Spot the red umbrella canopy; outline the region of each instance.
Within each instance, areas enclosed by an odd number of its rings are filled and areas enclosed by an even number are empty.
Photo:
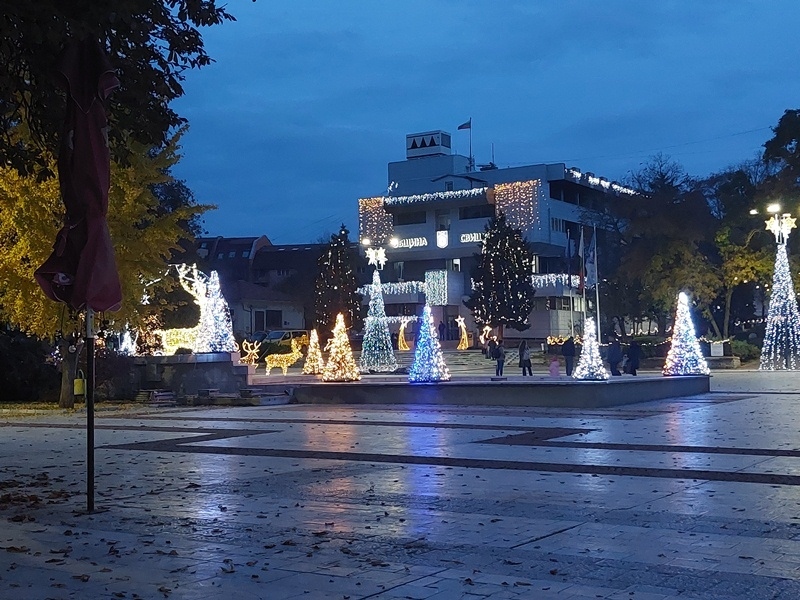
[[[35,277],[47,296],[55,301],[65,302],[75,310],[90,308],[96,311],[118,310],[122,300],[121,288],[107,222],[110,163],[107,124],[104,102],[119,82],[103,50],[96,40],[68,41],[58,60],[56,66],[59,82],[67,93],[67,109],[58,161],[60,189],[66,212],[64,225],[57,235],[52,254],[35,273]]]

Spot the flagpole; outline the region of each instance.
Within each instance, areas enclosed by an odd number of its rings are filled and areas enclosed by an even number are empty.
[[[583,242],[584,238],[583,233],[583,227],[584,226],[580,225],[581,229],[581,254],[580,252],[581,260],[581,281],[583,282],[582,287],[582,309],[583,321],[585,324],[586,318],[586,292],[585,269],[585,251],[583,247]],[[600,337],[598,336],[598,341],[600,341]]]
[[[597,243],[597,239],[596,224],[593,228],[593,243],[594,259],[595,281],[596,307],[596,315],[598,340],[600,340],[600,319],[599,296],[599,283],[598,266]]]
[[[574,336],[574,315],[572,303],[571,269],[571,250],[570,246],[571,242],[569,229],[567,228],[566,235],[567,233],[567,276],[570,305],[570,327],[571,335]]]
[[[474,171],[474,167],[475,167],[473,154],[472,149],[472,135],[471,116],[469,122],[469,153],[470,171]]]

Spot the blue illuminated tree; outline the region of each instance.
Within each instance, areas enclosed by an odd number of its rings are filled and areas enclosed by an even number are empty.
[[[419,330],[415,348],[414,359],[409,371],[408,380],[413,383],[445,381],[450,379],[450,374],[445,362],[429,305],[426,305],[421,318]]]

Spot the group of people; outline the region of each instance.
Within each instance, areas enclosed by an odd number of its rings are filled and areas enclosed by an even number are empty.
[[[607,358],[612,376],[621,376],[620,365],[624,364],[624,372],[636,376],[639,368],[641,355],[641,346],[634,339],[629,344],[627,354],[623,354],[622,348],[618,338],[614,337],[609,344]],[[485,350],[486,357],[496,361],[496,376],[503,376],[506,357],[506,349],[502,341],[492,337],[488,340]],[[561,353],[564,358],[566,376],[572,376],[576,351],[574,337],[570,336],[562,345]],[[518,346],[519,364],[523,376],[532,376],[531,352],[526,340],[522,340]],[[559,365],[558,358],[554,356],[549,367],[550,375],[555,377],[559,375]]]

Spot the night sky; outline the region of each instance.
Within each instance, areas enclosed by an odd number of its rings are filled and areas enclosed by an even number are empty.
[[[357,198],[386,192],[386,163],[405,159],[405,134],[442,128],[453,133],[454,151],[468,155],[469,133],[455,128],[471,117],[474,153],[478,164],[491,161],[492,143],[499,167],[558,161],[618,181],[659,151],[680,162],[691,175],[704,176],[755,156],[786,108],[800,108],[800,3],[796,0],[606,1],[388,0],[262,0],[232,2],[227,7],[239,20],[204,30],[205,45],[216,63],[186,76],[184,97],[174,105],[191,127],[182,140],[183,159],[174,172],[193,190],[198,201],[219,206],[204,217],[210,235],[237,236],[267,235],[275,244],[313,242],[334,232],[342,221],[357,232]]]

